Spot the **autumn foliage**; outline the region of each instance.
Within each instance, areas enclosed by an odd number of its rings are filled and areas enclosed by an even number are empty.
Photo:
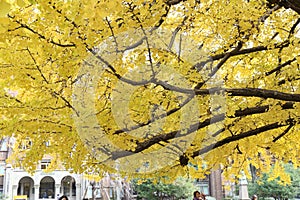
[[[20,163],[28,170],[35,170],[35,164],[45,154],[53,155],[53,169],[61,162],[68,169],[78,172],[86,171],[97,173],[108,171],[136,177],[163,176],[167,175],[173,178],[186,175],[201,178],[213,168],[222,167],[224,174],[237,174],[242,169],[246,172],[250,163],[261,171],[268,171],[273,163],[278,176],[282,170],[282,162],[290,162],[299,167],[300,75],[300,31],[299,4],[290,1],[262,0],[203,1],[193,0],[102,0],[98,1],[78,0],[0,0],[0,65],[1,69],[0,90],[1,135],[16,137],[13,161],[16,165]],[[31,141],[29,150],[17,149],[26,138]],[[282,180],[289,181],[288,177],[281,176]]]

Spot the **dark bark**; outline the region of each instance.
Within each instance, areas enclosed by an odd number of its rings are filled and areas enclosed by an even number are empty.
[[[143,142],[137,143],[137,146],[135,150],[119,151],[113,152],[111,155],[111,159],[115,160],[119,158],[129,156],[133,154],[141,152],[156,144],[158,144],[161,142],[167,142],[172,139],[176,137],[181,137],[194,132],[211,124],[216,123],[221,121],[225,119],[225,114],[220,114],[215,116],[214,116],[203,121],[195,124],[191,125],[189,129],[185,134],[181,134],[180,130],[175,131],[165,134],[156,136],[150,139]],[[284,122],[277,122],[260,127],[256,129],[245,132],[238,135],[234,135],[230,137],[224,139],[202,149],[198,152],[194,153],[199,155],[206,153],[210,150],[224,145],[228,143],[236,141],[243,138],[252,136],[257,135],[266,131],[279,128],[285,126],[291,126],[288,128],[281,134],[272,141],[275,142],[283,136],[286,135],[289,130],[293,127],[294,123],[294,119],[288,119]],[[251,115],[264,113],[268,112],[269,106],[254,107],[236,111],[233,117],[241,117]],[[293,109],[294,102],[288,102],[281,105],[283,110],[289,109]],[[182,164],[186,163],[186,158],[184,154],[180,159],[180,163]],[[222,128],[221,132],[225,130]]]
[[[291,9],[298,13],[299,15],[300,13],[300,0],[268,0],[270,8],[271,7],[272,7],[276,4],[283,7],[287,9]]]

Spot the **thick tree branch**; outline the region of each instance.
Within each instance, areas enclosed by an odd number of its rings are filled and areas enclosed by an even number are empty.
[[[252,53],[257,52],[268,50],[272,50],[277,49],[284,47],[288,47],[290,43],[288,41],[284,41],[286,42],[276,44],[272,47],[266,46],[259,46],[250,48],[242,49],[238,51],[234,52],[231,53],[231,56],[235,56],[248,54]],[[223,58],[227,53],[220,53],[222,54],[218,54],[211,57],[211,60],[218,60]]]
[[[143,151],[154,145],[159,143],[160,142],[167,142],[172,139],[179,137],[185,136],[211,124],[224,120],[225,116],[225,114],[221,114],[208,119],[207,119],[202,122],[198,123],[196,123],[190,126],[189,129],[182,134],[182,131],[180,130],[173,131],[165,134],[155,136],[150,139],[140,143],[137,142],[137,147],[132,151],[122,151],[112,152],[112,159],[114,160],[119,158],[122,157],[130,155],[134,153],[138,153]]]
[[[299,15],[300,13],[300,0],[268,0],[268,1],[270,4],[271,7],[273,4],[276,4],[283,7],[287,9],[291,9],[298,13]]]
[[[153,122],[154,122],[165,117],[169,116],[174,113],[178,111],[190,101],[194,96],[192,95],[191,94],[182,104],[178,105],[180,106],[169,111],[165,114],[159,115],[160,116],[155,116],[155,118],[146,122],[145,123],[136,125],[129,128],[125,128],[115,131],[114,134],[118,134],[132,131],[146,126]],[[255,114],[262,113],[264,113],[268,111],[270,107],[270,105],[264,105],[266,106],[253,107],[235,111],[235,112],[234,116],[227,116],[230,118],[238,117]],[[293,109],[293,107],[295,103],[293,102],[288,102],[281,105],[282,109]],[[201,126],[204,125],[204,126],[208,125],[210,125],[206,123],[214,119],[209,119],[208,121],[202,122],[204,123],[198,128],[202,128]]]
[[[168,90],[174,91],[187,94],[205,95],[209,95],[216,94],[225,95],[225,93],[229,96],[238,96],[251,97],[255,97],[266,98],[264,99],[270,98],[279,100],[288,101],[300,102],[300,94],[281,92],[276,90],[272,90],[257,88],[218,88],[200,89],[196,89],[182,88],[168,84],[168,83],[154,79],[153,82],[158,85],[160,85],[164,88]]]
[[[178,4],[185,1],[186,0],[167,0],[166,3],[166,4],[170,6]]]
[[[225,89],[229,96],[238,96],[251,97],[255,97],[266,98],[264,99],[270,98],[280,100],[289,101],[300,102],[300,94],[296,94],[290,93],[280,92],[275,90],[271,90],[256,88],[244,88],[242,89]]]
[[[203,121],[198,123],[192,124],[187,131],[182,134],[181,130],[173,131],[169,133],[156,136],[147,140],[143,142],[136,142],[137,146],[135,150],[121,151],[112,152],[110,157],[114,160],[123,157],[129,156],[133,154],[141,152],[151,147],[152,146],[161,142],[168,142],[172,139],[182,137],[190,134],[200,129],[208,126],[212,124],[217,123],[225,119],[225,114],[220,114],[215,116],[214,116]],[[241,117],[251,115],[264,113],[268,112],[268,106],[262,106],[260,107],[254,107],[236,111],[234,116]],[[258,134],[265,131],[282,127],[287,125],[283,123],[276,122],[276,123],[262,127],[255,129],[257,130],[252,130],[242,134],[241,133],[239,137],[246,137]],[[293,102],[288,102],[280,106],[283,110],[288,109],[292,109],[294,104]],[[228,138],[227,140],[221,141],[216,143],[217,146],[222,145],[228,142]],[[230,138],[234,141],[243,138],[238,138],[234,133]],[[212,135],[215,137],[226,129],[223,128]],[[203,149],[204,153],[210,149],[211,149],[211,146]],[[287,122],[291,122],[288,119]],[[213,146],[216,144],[212,145]]]
[[[286,126],[291,124],[295,122],[294,121],[293,119],[290,119],[284,122],[277,122],[263,126],[257,128],[249,131],[228,137],[207,146],[206,146],[200,150],[193,153],[191,157],[196,157],[200,155],[202,155],[212,150],[220,147],[233,142],[246,138],[257,135],[264,132]]]
[[[233,116],[229,116],[227,117],[232,118],[244,116],[258,114],[268,112],[270,105],[266,105],[264,106],[254,107],[242,109],[240,110],[236,110],[234,115]],[[296,104],[293,102],[288,102],[281,105],[282,109],[293,109],[293,106]]]

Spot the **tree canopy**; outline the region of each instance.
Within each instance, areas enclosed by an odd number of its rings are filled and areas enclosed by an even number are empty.
[[[29,171],[35,169],[35,164],[45,154],[53,155],[53,168],[60,161],[69,169],[78,172],[87,171],[100,174],[103,170],[137,177],[164,176],[175,177],[186,175],[197,178],[204,177],[211,169],[221,166],[225,175],[238,172],[251,164],[262,171],[268,171],[275,159],[290,162],[299,167],[300,73],[299,69],[300,53],[299,0],[231,0],[203,0],[101,0],[97,1],[75,0],[0,0],[0,62],[1,72],[0,87],[1,135],[15,138],[15,148],[19,147],[24,139],[30,140],[31,148],[26,151],[16,148],[13,160],[14,164],[21,163]],[[278,174],[283,168],[282,163],[277,162]]]

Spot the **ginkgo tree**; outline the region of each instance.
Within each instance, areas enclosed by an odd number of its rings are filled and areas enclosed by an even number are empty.
[[[52,163],[54,169],[60,163],[73,171],[99,173],[106,171],[134,177],[167,177],[169,181],[179,176],[202,178],[211,170],[221,166],[224,174],[238,174],[241,169],[247,173],[247,168],[250,164],[263,171],[268,171],[274,163],[276,170],[275,179],[280,173],[284,162],[290,162],[299,167],[300,68],[300,17],[299,0],[262,0],[258,1],[248,0],[208,0],[204,1],[192,0],[102,0],[98,1],[74,0],[1,0],[0,24],[1,110],[1,135],[15,138],[14,155],[12,161],[15,165],[21,164],[27,170],[34,171],[36,163],[46,154],[51,154],[58,161]],[[31,140],[31,148],[25,151],[17,148],[26,138]],[[281,175],[283,181],[289,181],[288,177]]]

